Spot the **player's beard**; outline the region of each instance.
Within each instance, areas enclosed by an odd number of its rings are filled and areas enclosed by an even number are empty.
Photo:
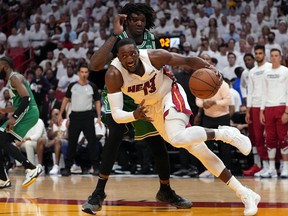
[[[2,70],[0,72],[0,79],[4,80],[6,77],[6,72],[3,67]]]

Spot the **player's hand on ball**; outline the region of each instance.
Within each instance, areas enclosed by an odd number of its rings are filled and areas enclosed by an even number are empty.
[[[219,78],[219,83],[221,83],[222,85],[223,80],[223,76],[222,75],[217,68],[213,65],[209,65],[208,67],[207,65],[207,68],[215,72],[215,73]]]

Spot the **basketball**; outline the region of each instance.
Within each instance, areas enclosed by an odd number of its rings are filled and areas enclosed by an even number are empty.
[[[222,83],[222,78],[221,80],[220,75],[217,75],[213,70],[206,68],[201,68],[192,73],[192,74],[189,80],[189,87],[192,94],[198,98],[203,99],[207,99],[212,97],[216,94],[220,87]]]

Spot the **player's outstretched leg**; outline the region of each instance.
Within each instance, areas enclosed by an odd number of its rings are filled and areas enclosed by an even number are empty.
[[[252,145],[250,139],[246,136],[242,134],[241,133],[237,128],[228,126],[219,126],[217,131],[216,132],[215,140],[221,140],[225,142],[230,144],[235,147],[243,154],[247,156],[251,151],[252,149]]]

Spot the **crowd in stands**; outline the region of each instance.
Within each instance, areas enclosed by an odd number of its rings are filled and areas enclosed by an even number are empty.
[[[21,143],[15,143],[28,155],[28,159],[33,154],[39,154],[37,160],[44,165],[44,148],[52,150],[55,154],[54,161],[46,173],[59,174],[59,169],[55,165],[60,166],[60,154],[64,152],[67,141],[65,134],[65,125],[55,125],[54,119],[61,106],[61,102],[69,84],[79,80],[76,69],[79,64],[85,62],[89,64],[91,55],[98,49],[112,33],[113,25],[113,18],[126,3],[145,2],[151,5],[156,13],[156,27],[151,31],[160,38],[171,37],[176,38],[176,43],[172,43],[163,48],[188,56],[208,57],[211,61],[227,80],[231,89],[236,90],[235,97],[231,96],[235,102],[231,102],[230,107],[234,106],[233,111],[230,110],[231,124],[237,127],[244,133],[248,135],[248,126],[243,117],[246,107],[246,97],[247,73],[251,69],[244,58],[254,56],[254,45],[264,45],[266,53],[266,60],[270,62],[270,50],[275,48],[280,50],[282,57],[282,65],[288,66],[288,3],[284,0],[169,0],[132,0],[128,1],[114,0],[46,0],[39,1],[27,0],[2,0],[0,4],[0,57],[7,55],[13,58],[16,68],[29,82],[39,108],[44,129],[37,139],[28,138]],[[142,164],[142,169],[138,172],[144,174],[153,173],[153,161],[146,157],[144,162],[140,152],[147,150],[139,142],[136,146],[132,136],[125,138],[118,163],[133,173],[137,170],[135,164]],[[187,175],[194,176],[198,174],[195,160],[191,160],[184,170],[179,167],[172,166],[174,172],[180,176]],[[9,93],[5,87],[4,81],[0,80],[0,107],[11,106]],[[98,86],[99,90],[103,89],[105,68],[100,72],[90,72],[90,80]],[[176,75],[183,72],[186,68],[166,66]],[[6,119],[8,115],[0,114],[1,123]],[[246,170],[252,163],[248,160],[247,164],[241,167]],[[84,140],[79,140],[80,146],[85,146]],[[26,149],[31,143],[33,151]],[[237,173],[236,168],[231,165],[231,170]],[[102,131],[99,140],[106,136]],[[73,169],[81,164],[75,162]],[[239,156],[239,164],[244,159]],[[237,154],[236,150],[231,150],[233,154]],[[101,139],[102,144],[105,145],[105,140]],[[171,155],[174,162],[178,161]],[[27,140],[31,142],[24,145]],[[171,148],[171,152],[176,150]]]

